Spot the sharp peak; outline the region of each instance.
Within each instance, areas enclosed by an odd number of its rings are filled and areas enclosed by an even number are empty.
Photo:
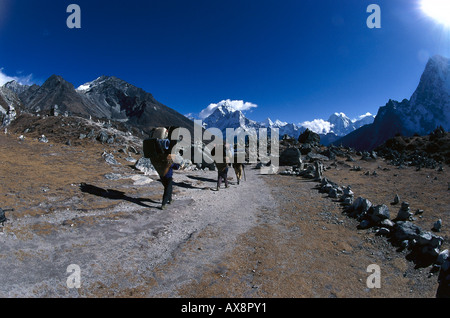
[[[434,54],[436,55],[431,56],[429,60],[432,61],[448,61],[446,62],[450,61],[450,58],[448,58],[438,54]]]
[[[47,81],[49,80],[53,80],[55,79],[59,80],[63,80],[65,81],[63,77],[60,75],[54,74],[50,76],[47,80]]]
[[[450,67],[450,58],[445,57],[440,55],[435,55],[431,57],[430,57],[427,63],[426,68],[427,69],[430,67],[436,67],[445,69]]]
[[[69,86],[73,86],[73,84],[65,80],[62,76],[54,74],[47,79],[43,85],[44,86],[49,85],[49,84],[57,82],[69,85]]]

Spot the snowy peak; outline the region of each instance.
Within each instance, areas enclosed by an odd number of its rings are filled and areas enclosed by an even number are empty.
[[[441,126],[446,130],[450,130],[450,59],[435,54],[428,62],[422,75],[418,86],[416,90],[413,94],[409,102],[405,106],[398,109],[403,122],[404,130],[404,134],[418,133],[422,135],[427,134],[434,130],[437,126]]]
[[[7,83],[3,85],[3,87],[8,89],[17,94],[18,95],[26,91],[30,86],[28,85],[24,85],[19,83],[15,80],[8,82]]]
[[[428,101],[435,105],[437,99],[443,97],[450,97],[450,59],[437,55],[429,59],[421,78],[418,87],[412,96],[409,102],[414,103]]]
[[[251,120],[247,119],[243,113],[239,110],[235,109],[229,105],[225,104],[217,107],[211,115],[204,119],[204,124],[206,128],[217,128],[222,131],[223,135],[225,136],[227,128],[235,129],[240,128],[246,131],[251,128],[258,128],[261,126],[259,124]]]
[[[78,87],[76,90],[81,93],[88,93],[92,91],[104,89],[106,87],[113,87],[119,89],[125,89],[131,87],[135,87],[125,81],[113,76],[107,76],[103,75],[92,81],[84,84]]]
[[[372,114],[368,113],[359,117],[358,119],[351,119],[343,113],[335,113],[327,120],[331,124],[330,128],[330,132],[338,136],[344,136],[363,126],[373,123],[375,118]]]
[[[336,135],[340,136],[345,135],[354,130],[353,124],[352,120],[343,113],[335,113],[328,118],[328,122],[330,122],[332,130]]]
[[[352,120],[343,113],[336,113],[330,116],[329,120],[317,119],[311,122],[304,122],[298,125],[291,123],[284,122],[279,120],[273,121],[269,118],[261,122],[257,122],[249,119],[240,111],[233,108],[226,104],[217,107],[210,116],[206,117],[203,122],[205,128],[218,128],[225,137],[227,128],[246,130],[263,128],[272,129],[278,129],[280,137],[287,135],[297,139],[301,133],[308,128],[316,133],[325,135],[331,133],[339,136],[343,136],[367,124],[373,123],[375,117],[369,113],[361,116],[357,119]]]

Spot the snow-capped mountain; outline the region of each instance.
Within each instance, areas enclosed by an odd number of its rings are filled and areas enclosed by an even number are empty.
[[[319,134],[326,135],[326,134],[338,137],[343,136],[365,125],[373,122],[374,116],[370,114],[363,115],[357,120],[352,120],[342,113],[336,113],[331,116],[328,121],[322,120],[316,120],[312,122],[305,122],[301,124],[296,124],[284,122],[279,120],[273,121],[269,118],[262,122],[258,122],[247,118],[241,111],[237,110],[226,103],[217,107],[212,114],[203,120],[203,124],[204,128],[216,128],[220,130],[225,137],[226,135],[226,129],[229,128],[235,129],[237,132],[241,131],[250,132],[254,131],[253,129],[267,128],[270,134],[270,129],[278,129],[280,137],[287,135],[296,139],[304,132],[307,128]],[[190,114],[191,118],[195,119],[194,115]]]
[[[402,114],[404,130],[405,134],[416,132],[420,134],[427,134],[434,130],[437,126],[441,125],[446,131],[450,130],[450,59],[439,56],[433,56],[427,64],[418,86],[416,90],[410,99],[408,105],[399,110]]]
[[[25,91],[31,86],[27,85],[26,85],[18,83],[16,80],[14,80],[12,81],[8,82],[2,86],[12,91],[18,95],[22,94]]]
[[[145,130],[152,127],[165,126],[177,126],[187,128],[193,132],[193,122],[176,111],[164,105],[156,100],[153,95],[123,80],[113,76],[101,76],[95,80],[79,86],[76,91],[79,95],[84,97],[100,111],[103,113],[103,117],[111,119],[125,121],[134,126],[139,127]]]
[[[156,101],[151,94],[122,80],[115,77],[102,76],[75,89],[74,85],[68,82],[58,75],[53,75],[41,85],[26,86],[13,82],[6,83],[1,89],[19,97],[26,111],[33,113],[41,112],[49,113],[57,106],[60,113],[64,113],[86,117],[92,116],[94,118],[126,121],[130,125],[145,131],[153,127],[166,126],[176,126],[188,128],[192,133],[194,125],[192,121],[174,110]],[[7,104],[3,100],[0,112],[5,114],[7,110],[3,107]]]
[[[269,118],[262,122],[258,122],[247,118],[242,111],[235,109],[226,103],[216,108],[213,113],[203,120],[203,127],[207,129],[211,128],[215,128],[219,129],[225,138],[227,128],[233,128],[237,134],[242,131],[251,134],[256,133],[258,129],[264,128],[268,128],[268,133],[270,136],[270,128],[278,128],[280,137],[286,134],[297,138],[304,129],[294,124],[290,124],[277,120],[274,122]]]
[[[417,88],[409,100],[405,99],[400,102],[391,100],[384,106],[380,108],[373,124],[364,127],[344,137],[337,142],[357,149],[372,150],[397,134],[401,134],[405,136],[411,136],[416,133],[420,135],[426,135],[435,130],[438,126],[442,126],[446,131],[450,131],[450,59],[437,55],[430,58],[421,77],[419,84]]]
[[[6,84],[0,88],[0,126],[6,126],[10,124],[12,120],[14,120],[18,114],[23,108],[23,106],[17,94],[12,90],[7,88]]]
[[[245,131],[254,128],[259,128],[261,127],[260,123],[247,119],[241,111],[234,109],[230,106],[226,104],[218,106],[212,114],[205,118],[203,122],[205,128],[216,128],[222,131],[223,135],[225,136],[227,128],[231,128],[235,129],[240,128]]]
[[[375,118],[372,114],[368,113],[359,117],[359,119],[353,119],[353,120],[348,117],[343,113],[335,113],[327,120],[331,125],[331,129],[330,133],[332,133],[340,137],[344,136],[356,130],[365,125],[372,124]]]

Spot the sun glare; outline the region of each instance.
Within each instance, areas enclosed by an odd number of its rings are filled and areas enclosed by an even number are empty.
[[[422,11],[430,17],[434,19],[437,23],[442,24],[447,27],[450,27],[450,0],[421,0],[421,5]]]

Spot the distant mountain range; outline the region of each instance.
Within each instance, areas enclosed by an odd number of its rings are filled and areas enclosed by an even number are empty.
[[[365,114],[356,120],[352,120],[342,113],[334,113],[327,120],[318,119],[297,124],[268,119],[263,122],[258,122],[250,119],[227,103],[220,104],[203,122],[205,128],[217,128],[226,136],[226,128],[246,131],[262,128],[279,128],[280,137],[286,135],[296,138],[308,128],[321,135],[321,140],[324,145],[332,143],[351,147],[360,150],[371,150],[397,134],[408,136],[415,134],[426,135],[441,125],[447,132],[450,128],[450,59],[440,56],[433,56],[428,62],[416,90],[409,100],[405,99],[400,102],[391,100],[384,106],[380,108],[377,115]],[[194,125],[193,118],[189,118],[155,100],[151,94],[118,78],[111,76],[102,76],[77,88],[60,76],[52,75],[42,86],[34,85],[22,85],[13,80],[0,87],[0,125],[10,123],[20,111],[35,113],[48,114],[56,111],[61,114],[116,120],[146,131],[158,126],[172,126],[187,127],[192,133]]]
[[[29,86],[20,84],[14,81],[5,84],[1,89],[10,95],[10,99],[16,99],[24,110],[33,113],[49,113],[56,108],[60,114],[79,115],[79,116],[122,121],[146,131],[154,127],[165,126],[173,126],[186,127],[193,132],[193,122],[181,114],[157,101],[151,94],[116,77],[102,76],[77,88],[59,76],[53,75],[41,86],[35,85]],[[9,105],[19,107],[19,105],[8,102],[0,100],[0,112],[6,115]]]
[[[343,113],[335,113],[330,116],[328,120],[319,119],[314,121],[297,124],[283,122],[279,120],[273,121],[268,117],[263,123],[255,121],[248,118],[240,111],[235,109],[230,105],[225,103],[216,108],[211,115],[202,120],[205,128],[216,128],[220,130],[225,137],[226,135],[226,128],[232,128],[238,131],[242,131],[249,132],[254,129],[267,128],[275,128],[279,129],[280,138],[286,135],[297,139],[307,128],[321,135],[323,139],[333,141],[365,125],[373,123],[375,117],[368,113],[356,120],[352,120]],[[190,119],[197,119],[191,116]]]
[[[387,104],[379,109],[378,113],[374,122],[355,131],[336,141],[336,144],[340,144],[360,150],[371,150],[375,148],[396,135],[411,136],[415,134],[423,135],[427,135],[433,131],[439,126],[443,127],[445,131],[450,131],[450,59],[437,55],[430,58],[421,77],[418,87],[409,100],[405,99],[401,102],[389,100]]]

